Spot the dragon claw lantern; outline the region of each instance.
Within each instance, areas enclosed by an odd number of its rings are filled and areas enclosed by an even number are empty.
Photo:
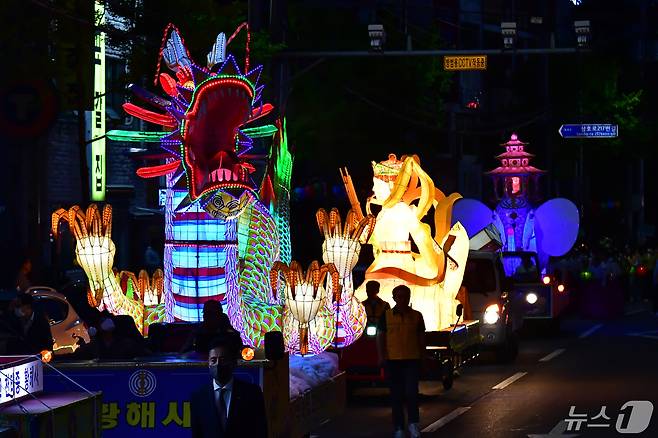
[[[352,278],[352,271],[357,263],[361,249],[361,243],[367,243],[375,227],[375,217],[370,215],[358,220],[356,211],[350,210],[347,215],[343,227],[338,209],[333,208],[328,214],[323,208],[316,212],[316,218],[319,228],[325,239],[322,246],[324,263],[335,265],[340,277],[341,290],[338,295],[330,282],[329,294],[334,294],[337,332],[334,345],[339,348],[348,346],[360,337],[366,325],[367,317],[364,306],[354,297],[354,288]]]
[[[116,247],[111,237],[112,207],[106,204],[101,215],[96,204],[91,204],[84,214],[82,209],[76,205],[67,210],[59,209],[52,214],[51,231],[56,238],[59,233],[59,223],[65,220],[76,240],[76,260],[87,276],[89,282],[88,301],[91,306],[100,310],[107,309],[110,313],[118,315],[130,315],[134,320],[137,328],[142,334],[147,335],[149,325],[154,322],[166,321],[171,312],[172,304],[171,295],[162,290],[162,271],[156,270],[151,279],[145,271],[141,271],[138,280],[132,272],[123,271],[115,274],[113,266]],[[125,294],[133,291],[137,289],[138,297],[133,293]]]
[[[330,282],[333,291],[340,291],[340,275],[333,264],[325,264],[321,266],[317,261],[313,261],[305,273],[297,262],[293,261],[289,266],[281,262],[275,262],[270,273],[271,286],[273,291],[279,290],[279,273],[285,278],[284,337],[288,351],[302,355],[321,353],[329,346],[335,334],[331,308],[328,302],[334,298],[327,293],[327,289],[324,285],[325,281]],[[293,329],[296,324],[297,330]]]

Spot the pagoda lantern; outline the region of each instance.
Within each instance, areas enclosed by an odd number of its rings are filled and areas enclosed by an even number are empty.
[[[505,147],[506,151],[495,158],[501,161],[501,166],[486,173],[492,176],[494,184],[494,190],[497,200],[509,200],[511,204],[525,204],[528,200],[532,200],[538,197],[538,179],[545,171],[533,167],[530,162],[534,155],[525,151],[525,147],[528,143],[523,142],[519,140],[517,134],[513,132],[509,141],[501,145]]]

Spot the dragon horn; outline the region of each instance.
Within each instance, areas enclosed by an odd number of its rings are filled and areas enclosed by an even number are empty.
[[[223,32],[218,34],[215,42],[211,50],[207,56],[207,66],[209,70],[215,65],[224,61],[226,52],[226,37]]]

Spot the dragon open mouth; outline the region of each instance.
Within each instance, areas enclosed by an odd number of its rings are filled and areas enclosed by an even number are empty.
[[[248,82],[232,77],[217,77],[208,80],[199,86],[195,92],[183,125],[183,133],[185,148],[184,162],[190,173],[190,194],[193,200],[211,191],[228,187],[236,187],[253,188],[249,176],[254,168],[241,160],[236,153],[236,144],[239,127],[249,119],[254,91]]]

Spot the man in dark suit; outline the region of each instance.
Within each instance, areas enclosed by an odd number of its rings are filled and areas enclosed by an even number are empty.
[[[227,333],[237,334],[237,331],[233,328],[227,315],[224,313],[220,302],[215,300],[209,300],[204,303],[203,310],[203,320],[190,335],[181,349],[181,353],[185,353],[193,350],[199,353],[206,354],[209,350],[209,344],[216,338],[222,336]]]
[[[259,386],[232,378],[237,363],[240,346],[237,337],[227,334],[210,342],[208,362],[212,380],[192,394],[191,402],[192,438],[231,438],[236,437],[267,438],[267,421],[263,395]]]

